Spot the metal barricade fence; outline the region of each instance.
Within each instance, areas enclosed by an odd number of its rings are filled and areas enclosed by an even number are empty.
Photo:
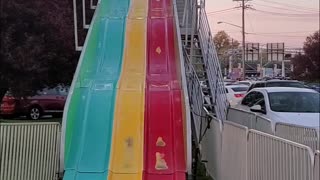
[[[61,132],[59,123],[51,123],[0,123],[0,180],[55,180],[58,178],[59,164],[58,165],[59,159],[60,137]]]
[[[206,161],[206,166],[208,174],[216,180],[221,179],[221,168],[222,148],[222,123],[219,119],[213,118],[211,122],[211,126],[209,130],[208,128],[206,133],[205,133],[200,146],[200,150],[202,155],[202,157],[201,157],[203,161]]]
[[[314,156],[313,152],[311,148],[304,145],[300,144],[271,135],[254,130],[249,130],[248,141],[248,180],[292,180],[313,180],[314,173],[313,166]]]
[[[222,135],[222,156],[221,167],[222,173],[221,180],[247,180],[247,142],[248,128],[244,126],[231,122],[224,122],[224,125]]]
[[[319,179],[319,151],[315,155],[310,147],[288,140],[255,130],[250,130],[246,127],[232,122],[226,121],[222,124],[220,120],[213,118],[211,124],[210,129],[208,129],[201,142],[200,149],[202,158],[206,163],[207,171],[214,180],[258,180],[315,180]]]
[[[271,134],[308,146],[315,151],[315,150],[319,150],[320,143],[319,132],[316,128],[312,128],[308,127],[295,125],[291,124],[281,123],[272,123],[271,120],[261,116],[254,113],[239,109],[233,108],[229,108],[227,116],[227,120],[233,122],[243,125],[249,128],[249,129],[253,129],[270,134]]]
[[[229,108],[227,116],[227,120],[233,122],[234,122],[247,127],[250,129],[254,129],[255,125],[254,126],[255,122],[256,115],[253,113],[248,112],[243,110],[233,108]]]
[[[274,131],[272,125],[271,120],[261,116],[257,115],[256,114],[256,119],[254,129],[270,134],[274,134]]]
[[[320,178],[320,151],[318,151],[315,153],[315,157],[314,172],[314,180],[319,180]]]
[[[275,135],[301,144],[303,144],[310,147],[315,151],[315,150],[319,150],[319,135],[317,131],[317,130],[318,129],[301,126],[291,124],[277,123],[276,122],[275,129]]]

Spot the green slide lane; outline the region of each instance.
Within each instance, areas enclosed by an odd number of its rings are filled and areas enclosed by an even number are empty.
[[[127,12],[130,4],[129,0],[102,0],[97,7],[79,62],[76,73],[74,77],[70,92],[66,105],[64,117],[65,130],[64,145],[64,180],[99,180],[106,179],[108,175],[108,168],[111,146],[114,109],[117,85],[121,70],[123,52],[125,28]]]

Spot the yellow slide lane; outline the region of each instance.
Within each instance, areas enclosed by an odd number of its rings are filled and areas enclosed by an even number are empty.
[[[108,180],[141,180],[143,171],[144,126],[145,81],[146,71],[146,47],[147,25],[147,16],[148,0],[132,0],[126,27],[126,37],[124,51],[124,57],[122,70],[117,97],[115,111],[113,135],[111,156]]]

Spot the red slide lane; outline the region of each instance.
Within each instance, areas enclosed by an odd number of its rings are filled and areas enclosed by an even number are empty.
[[[180,76],[177,72],[177,62],[175,58],[174,39],[174,27],[172,3],[171,0],[149,0],[149,8],[147,30],[148,51],[146,88],[145,129],[145,144],[144,169],[143,180],[186,180],[186,170],[184,142],[184,136],[181,93]]]

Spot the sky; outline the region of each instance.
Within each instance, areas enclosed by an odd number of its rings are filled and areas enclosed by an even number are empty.
[[[246,42],[255,42],[260,43],[263,45],[267,43],[280,43],[284,42],[286,48],[301,48],[306,37],[319,29],[319,0],[252,0],[246,3],[254,9],[247,9],[245,12],[245,32],[249,34],[246,35]],[[240,3],[232,0],[206,0],[206,9],[209,21],[213,34],[221,30],[225,30],[232,38],[242,41],[241,29],[224,23],[218,25],[217,22],[221,21],[230,23],[241,26],[242,24],[242,13],[241,8],[231,9],[229,8],[239,7]]]

